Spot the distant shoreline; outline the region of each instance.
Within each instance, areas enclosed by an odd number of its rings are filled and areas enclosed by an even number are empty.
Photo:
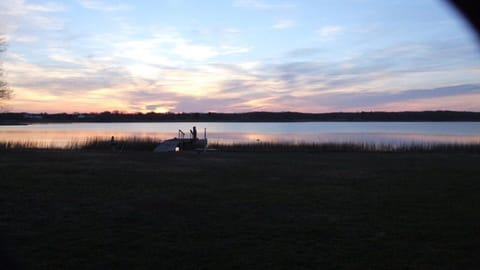
[[[0,122],[0,126],[8,126],[6,125],[11,126],[25,125],[29,125],[29,123],[17,122]]]
[[[25,126],[39,124],[46,124],[44,125],[53,124],[88,124],[99,123],[112,124],[119,123],[117,124],[126,123],[193,123],[191,122],[198,123],[310,123],[366,123],[432,123],[453,122],[478,123],[480,120],[441,120],[431,121],[427,120],[393,121],[356,120],[352,121],[333,121],[335,120],[311,121],[306,120],[304,121],[239,121],[199,121],[193,120],[177,121],[171,120],[173,121],[87,121],[55,121],[49,122],[43,121],[39,122],[17,123],[16,122],[4,123],[0,122],[0,126]]]
[[[127,113],[113,112],[91,113],[75,113],[71,114],[63,113],[56,113],[52,114],[42,113],[38,114],[34,113],[19,112],[15,113],[0,113],[0,125],[21,125],[35,123],[111,123],[138,122],[249,122],[480,122],[480,112],[456,111],[429,111],[415,112],[408,111],[404,112],[355,112],[311,113],[287,112],[258,112],[236,113],[155,113]]]

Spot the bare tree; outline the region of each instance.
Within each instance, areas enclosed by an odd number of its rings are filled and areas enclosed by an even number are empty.
[[[0,101],[2,100],[9,99],[10,97],[11,91],[8,87],[8,85],[3,79],[3,77],[4,73],[1,64],[2,64],[0,61]],[[3,53],[6,49],[6,42],[5,38],[1,37],[0,38],[0,53]]]

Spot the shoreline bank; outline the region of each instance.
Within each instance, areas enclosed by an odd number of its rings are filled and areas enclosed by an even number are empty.
[[[209,143],[207,149],[213,149],[220,152],[323,152],[383,152],[392,153],[413,152],[452,153],[456,152],[475,153],[480,153],[480,142],[476,143],[415,143],[397,144],[375,143],[352,143],[348,142],[342,143],[304,143],[270,142],[238,143],[215,143]],[[116,139],[114,146],[109,138],[88,138],[84,142],[74,141],[68,143],[63,147],[45,144],[33,141],[16,142],[0,141],[0,151],[46,150],[80,151],[84,150],[95,151],[141,151],[150,152],[163,141],[155,138],[139,138],[133,137]]]

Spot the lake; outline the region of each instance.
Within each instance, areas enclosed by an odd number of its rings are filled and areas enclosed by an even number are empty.
[[[205,128],[209,142],[231,143],[240,142],[313,142],[317,143],[332,142],[343,142],[389,144],[462,143],[480,143],[480,122],[317,122],[233,123],[212,122],[190,123],[186,122],[172,123],[148,123],[72,123],[50,124],[37,124],[21,126],[0,126],[0,141],[20,142],[33,141],[46,146],[64,146],[71,142],[82,142],[89,138],[96,137],[109,138],[113,135],[117,138],[124,137],[151,137],[163,140],[178,136],[178,129],[183,130],[188,137],[190,128],[196,125],[199,137],[203,137]]]

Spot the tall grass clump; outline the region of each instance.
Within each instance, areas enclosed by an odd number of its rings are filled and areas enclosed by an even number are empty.
[[[343,143],[312,143],[304,142],[300,143],[280,142],[257,142],[255,143],[233,143],[229,144],[217,143],[210,143],[208,148],[213,148],[219,151],[232,152],[343,152],[374,151],[378,150],[376,144],[361,143],[351,143],[347,142]]]
[[[132,137],[121,138],[115,139],[112,144],[111,138],[95,137],[84,140],[76,140],[68,142],[63,145],[57,145],[49,143],[34,141],[0,141],[0,151],[11,151],[34,150],[46,149],[49,150],[63,150],[67,151],[82,150],[100,150],[109,151],[113,150],[118,151],[151,151],[162,141],[158,139],[149,137],[146,138]]]
[[[262,142],[240,143],[224,143],[214,142],[207,145],[210,149],[222,152],[369,152],[400,153],[404,152],[417,153],[480,153],[480,142],[476,143],[418,143],[390,144],[386,143],[330,142],[321,143],[317,142],[302,142],[298,143],[290,142]],[[45,142],[29,141],[11,142],[13,141],[0,141],[0,152],[46,149],[51,150],[76,151],[88,150],[89,151],[152,151],[162,140],[152,137],[127,137],[115,139],[112,144],[111,138],[99,137],[93,137],[80,141],[70,141],[66,145],[60,146]]]
[[[0,144],[0,151],[4,151],[21,150],[25,150],[44,149],[55,149],[60,148],[51,144],[43,142],[31,141],[1,141]]]
[[[384,143],[380,144],[372,143],[335,142],[319,143],[309,143],[305,142],[299,143],[281,142],[283,143],[269,142],[258,142],[256,143],[233,143],[229,144],[219,143],[210,143],[209,147],[218,151],[231,152],[392,152],[396,152],[441,153],[463,152],[468,153],[480,153],[480,143],[472,143],[468,144],[458,143],[440,143],[430,144],[426,143],[422,144],[414,143],[397,145]]]
[[[121,138],[115,139],[112,144],[112,140],[108,138],[96,137],[88,138],[84,143],[79,145],[77,149],[90,150],[105,150],[132,151],[151,151],[162,141],[152,137],[131,137]]]

